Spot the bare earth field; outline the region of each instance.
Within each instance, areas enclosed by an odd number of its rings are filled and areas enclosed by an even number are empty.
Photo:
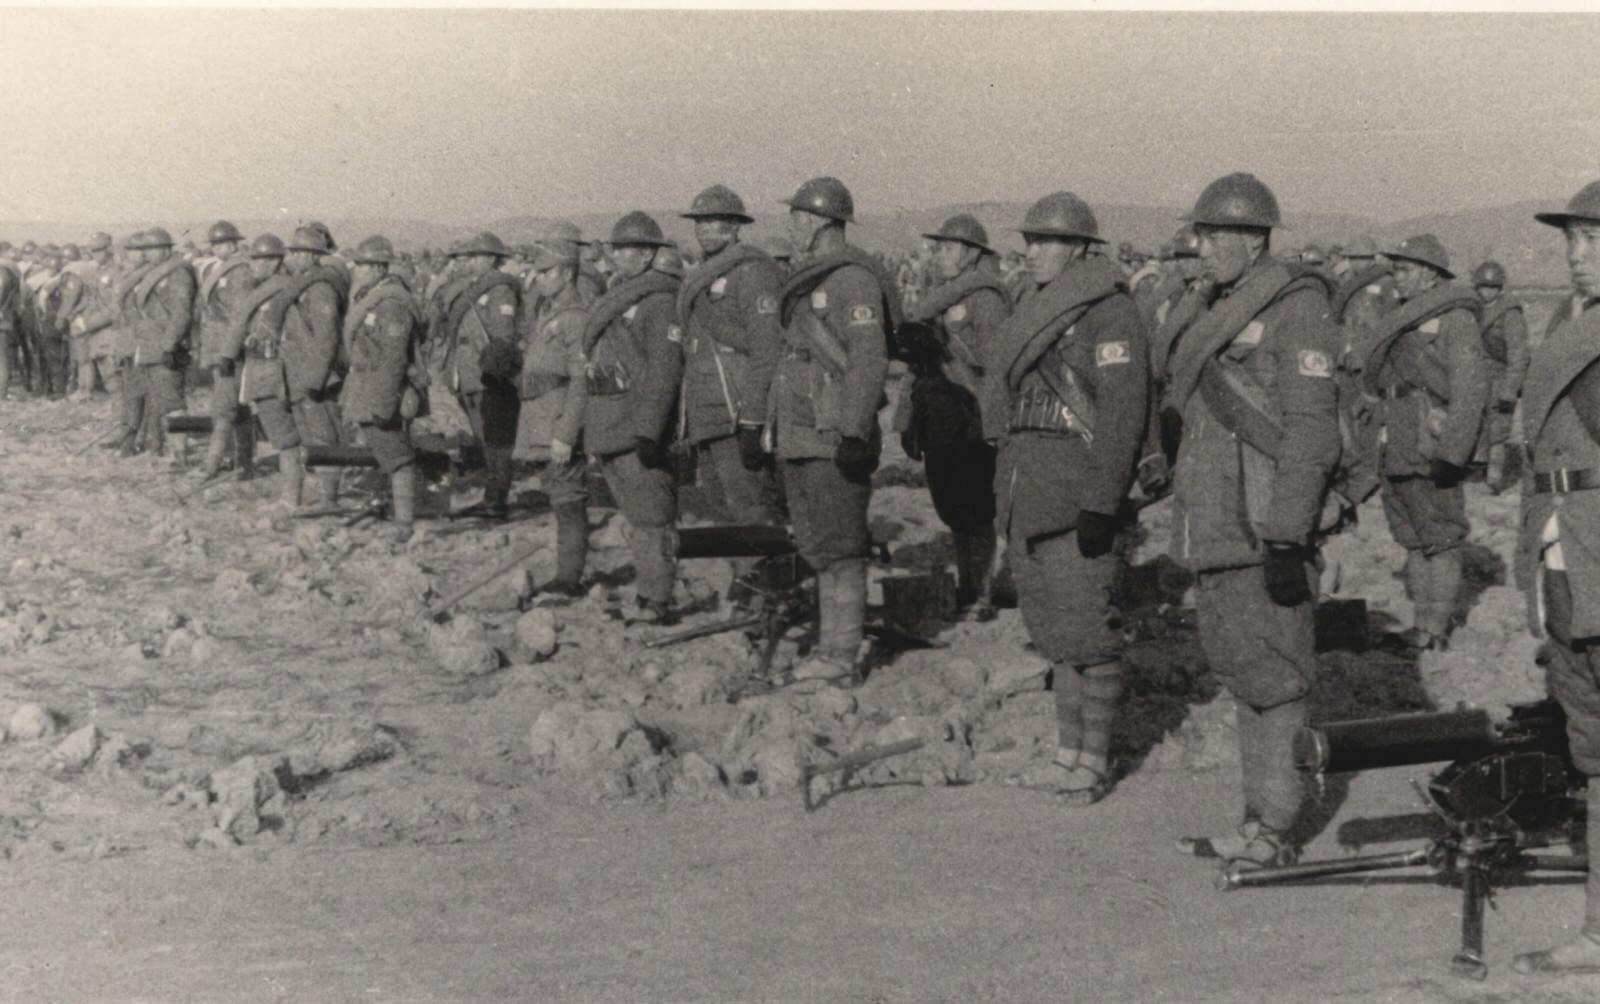
[[[1583,911],[1581,881],[1508,887],[1488,917],[1488,981],[1467,983],[1450,976],[1461,898],[1424,876],[1218,893],[1212,868],[1172,850],[1174,837],[1232,827],[1238,787],[1231,712],[1202,663],[1176,571],[1158,560],[1166,506],[1151,508],[1124,594],[1134,645],[1116,755],[1123,781],[1103,804],[1075,811],[1003,782],[1052,748],[1051,696],[1014,610],[990,624],[949,626],[930,648],[880,653],[867,686],[848,693],[798,688],[730,702],[753,656],[737,632],[654,651],[639,647],[651,629],[623,626],[606,608],[631,599],[624,528],[608,509],[592,514],[596,590],[567,610],[524,609],[555,558],[547,517],[451,533],[435,521],[403,548],[334,519],[272,522],[276,477],[220,485],[179,504],[197,477],[154,458],[70,453],[111,422],[111,402],[0,401],[0,468],[7,504],[0,523],[0,795],[0,1001],[1125,1001],[1578,1002],[1600,997],[1600,979],[1528,980],[1509,971],[1511,954],[1571,937]],[[1517,501],[1468,488],[1475,526],[1455,651],[1417,664],[1331,636],[1314,702],[1321,721],[1474,702],[1498,710],[1542,692],[1518,593],[1506,584]],[[1330,780],[1310,812],[1308,858],[1400,848],[1417,839],[1421,808],[1407,781],[1429,771],[1413,766]],[[1411,613],[1378,508],[1368,505],[1361,526],[1328,547],[1327,591],[1367,600],[1371,628],[1405,626]],[[874,530],[893,550],[874,578],[922,569],[950,552],[912,465],[889,455],[874,502]],[[801,807],[800,768],[853,748],[914,736],[925,748],[867,769],[810,814]],[[445,626],[429,627],[425,605],[518,550],[542,545],[526,568],[478,594]],[[730,569],[716,561],[684,563],[679,594],[706,607],[688,623],[709,623]]]

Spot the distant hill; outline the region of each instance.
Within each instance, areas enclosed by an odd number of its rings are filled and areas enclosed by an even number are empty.
[[[1383,243],[1430,231],[1442,239],[1461,275],[1486,257],[1494,257],[1507,267],[1515,284],[1560,285],[1566,281],[1564,247],[1554,232],[1532,220],[1534,211],[1562,203],[1554,199],[1425,216],[1389,223],[1348,215],[1324,214],[1291,215],[1276,241],[1281,249],[1296,249],[1310,243],[1344,243],[1365,232]],[[985,226],[997,250],[1022,249],[1016,229],[1030,204],[1023,202],[993,201],[881,213],[863,212],[852,240],[867,249],[908,252],[916,248],[921,233],[932,231],[947,217],[959,212],[973,213]],[[413,219],[326,218],[341,246],[352,246],[366,236],[382,232],[404,248],[441,247],[483,229],[483,223],[448,225]],[[1106,205],[1094,207],[1102,234],[1113,244],[1126,240],[1145,251],[1156,251],[1179,228],[1184,208],[1131,205]],[[105,229],[119,238],[149,223],[92,227],[19,221],[0,221],[0,239],[83,242],[94,229]],[[487,225],[509,243],[530,243],[554,217],[518,214]],[[748,235],[756,240],[785,234],[787,217],[781,206],[757,208]],[[651,210],[671,240],[689,242],[693,230],[677,208]],[[268,231],[287,238],[300,219],[237,219],[233,221],[249,236]],[[588,235],[603,238],[623,210],[614,213],[581,215],[570,219]],[[211,220],[165,224],[177,239],[201,241]]]

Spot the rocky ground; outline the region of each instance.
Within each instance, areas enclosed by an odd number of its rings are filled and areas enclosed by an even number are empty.
[[[594,510],[591,596],[567,609],[540,608],[532,586],[553,570],[553,531],[546,516],[465,529],[433,519],[404,547],[387,543],[382,524],[273,518],[274,476],[219,484],[180,501],[199,479],[167,461],[78,450],[112,420],[110,402],[0,402],[0,462],[8,505],[0,519],[0,851],[12,880],[0,907],[0,1000],[1398,1000],[1590,1000],[1600,984],[1576,980],[1530,983],[1509,973],[1510,953],[1564,936],[1581,915],[1580,885],[1507,889],[1490,919],[1490,981],[1462,984],[1446,972],[1460,900],[1442,887],[1382,882],[1217,894],[1208,868],[1171,851],[1174,836],[1231,825],[1238,776],[1231,715],[1196,646],[1183,573],[1161,557],[1166,505],[1147,510],[1122,597],[1134,643],[1115,756],[1121,784],[1104,804],[1073,812],[1004,782],[1054,748],[1045,663],[1031,652],[1014,609],[988,624],[916,624],[923,645],[878,646],[867,685],[849,692],[801,686],[740,698],[755,651],[739,631],[651,650],[660,629],[625,625],[610,612],[632,601],[625,524],[608,508]],[[1517,501],[1469,489],[1475,527],[1455,648],[1418,664],[1377,647],[1380,632],[1410,623],[1398,562],[1376,505],[1328,549],[1320,721],[1471,703],[1497,712],[1543,692],[1519,593],[1507,583]],[[1418,805],[1405,781],[1423,770],[1399,768],[1327,784],[1312,815],[1312,857],[1416,836]],[[927,572],[952,553],[912,464],[891,451],[873,503],[874,534],[889,546],[872,585]],[[680,567],[689,626],[716,622],[731,566],[711,559]],[[813,814],[802,808],[802,773],[854,749],[909,739],[924,746],[856,773],[812,779]],[[429,611],[474,576],[524,551],[528,560],[436,622]],[[780,669],[804,649],[799,629],[777,649]]]

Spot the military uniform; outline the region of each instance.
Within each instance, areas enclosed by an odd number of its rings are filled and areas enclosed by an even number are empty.
[[[19,358],[20,322],[19,312],[23,286],[22,276],[17,267],[10,261],[0,260],[0,399],[8,398],[13,360]]]
[[[618,283],[591,306],[583,337],[587,390],[583,413],[582,444],[586,454],[599,458],[605,479],[631,529],[630,545],[634,553],[639,600],[660,608],[670,606],[675,581],[677,497],[674,475],[667,466],[645,466],[636,451],[641,438],[659,446],[669,439],[683,367],[682,331],[676,321],[677,279],[649,270]]]
[[[189,358],[189,342],[196,285],[194,272],[180,256],[172,255],[159,262],[150,264],[130,294],[133,306],[133,354],[130,373],[136,374],[133,404],[145,447],[161,453],[165,437],[164,416],[184,410],[183,377]],[[146,247],[170,246],[170,239],[153,234]]]
[[[442,369],[449,386],[467,416],[475,439],[482,449],[486,467],[484,504],[492,508],[505,507],[512,480],[511,460],[516,441],[520,400],[516,381],[520,358],[517,324],[522,289],[515,277],[493,268],[479,276],[463,276],[441,290],[444,338]]]
[[[238,359],[220,354],[229,341],[226,332],[256,283],[249,269],[250,258],[242,251],[224,260],[214,259],[200,275],[199,306],[199,366],[211,371],[212,384],[209,413],[213,423],[205,467],[208,476],[216,473],[224,460],[231,438],[238,467],[242,475],[250,475],[253,462],[255,436],[252,415],[241,402]]]
[[[1299,813],[1303,793],[1291,750],[1295,733],[1306,721],[1305,697],[1316,675],[1311,565],[1330,475],[1341,452],[1334,371],[1340,336],[1329,318],[1326,281],[1277,262],[1264,253],[1235,280],[1211,289],[1197,317],[1178,335],[1166,376],[1163,406],[1182,427],[1175,470],[1172,557],[1195,574],[1200,643],[1210,666],[1236,700],[1245,803],[1238,858],[1270,862]],[[1250,175],[1230,175],[1210,185],[1197,204],[1195,225],[1276,227],[1279,213],[1270,192]],[[1258,204],[1242,221],[1227,196],[1236,190]],[[1282,569],[1297,589],[1277,590],[1271,575]],[[1204,857],[1210,841],[1186,841],[1183,848]]]
[[[340,398],[342,417],[356,424],[382,470],[390,475],[414,463],[415,455],[405,426],[410,416],[402,415],[402,402],[409,387],[413,395],[421,394],[414,384],[419,381],[417,359],[423,327],[411,290],[400,277],[388,274],[365,289],[353,291],[351,306],[344,321],[343,337],[349,353],[349,373]]]
[[[1061,766],[1071,768],[1087,753],[1094,773],[1104,779],[1116,704],[1122,688],[1122,624],[1112,599],[1112,584],[1127,562],[1111,541],[1103,551],[1089,550],[1077,533],[1088,512],[1117,525],[1142,455],[1149,405],[1148,343],[1143,321],[1116,265],[1100,257],[1070,262],[1054,282],[1025,293],[1016,310],[994,336],[986,379],[985,432],[1001,442],[994,483],[1000,529],[1006,540],[1023,620],[1036,649],[1052,663]]]
[[[688,277],[678,294],[677,319],[684,333],[684,376],[681,394],[681,440],[699,449],[699,472],[706,497],[719,507],[724,518],[740,525],[781,523],[781,493],[771,466],[748,470],[742,459],[737,434],[742,426],[758,426],[765,422],[765,405],[778,360],[779,340],[778,299],[784,282],[780,270],[764,252],[737,242],[707,260]]]
[[[1382,492],[1385,514],[1395,541],[1407,550],[1406,581],[1416,607],[1416,628],[1439,640],[1448,637],[1461,578],[1460,546],[1469,532],[1462,484],[1440,484],[1434,477],[1433,462],[1437,460],[1462,468],[1472,460],[1488,395],[1488,383],[1476,317],[1477,298],[1468,290],[1442,283],[1384,315],[1373,332],[1360,379],[1364,395],[1378,401],[1373,420],[1380,427]]]
[[[1486,377],[1489,387],[1489,405],[1475,458],[1503,468],[1503,452],[1511,435],[1514,414],[1529,364],[1528,335],[1523,304],[1503,294],[1485,307],[1480,320],[1480,331],[1485,357]],[[1501,471],[1490,470],[1490,483],[1499,483]]]
[[[930,289],[914,308],[907,309],[907,320],[926,324],[938,331],[940,345],[927,346],[911,363],[912,382],[894,422],[909,455],[924,462],[929,491],[938,517],[952,530],[958,569],[958,605],[988,604],[989,573],[995,550],[995,447],[985,440],[980,402],[988,350],[997,330],[1010,313],[1010,301],[991,254],[985,256],[959,277]]]
[[[1358,505],[1380,487],[1381,444],[1379,440],[1381,425],[1376,416],[1378,401],[1362,394],[1360,376],[1371,338],[1383,316],[1400,304],[1388,263],[1377,263],[1348,275],[1336,291],[1331,304],[1331,317],[1342,326],[1343,335],[1337,379],[1341,390],[1341,418],[1346,431],[1347,454],[1343,460],[1348,497]]]

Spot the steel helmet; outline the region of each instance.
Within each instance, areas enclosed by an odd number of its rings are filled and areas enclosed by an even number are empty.
[[[364,240],[355,248],[352,260],[356,264],[393,264],[397,259],[391,242],[386,237],[374,235]]]
[[[287,250],[293,252],[307,252],[318,255],[330,254],[332,249],[324,232],[309,226],[302,226],[295,230],[287,246]]]
[[[1437,237],[1430,233],[1406,238],[1386,254],[1391,258],[1408,260],[1426,265],[1436,270],[1446,278],[1454,278],[1454,273],[1450,270],[1448,253]]]
[[[974,216],[963,213],[948,218],[936,232],[922,233],[922,237],[940,241],[956,241],[976,248],[986,253],[994,253],[993,248],[989,246],[986,230]]]
[[[581,229],[574,223],[562,220],[549,223],[538,238],[538,244],[557,245],[567,243],[580,246],[589,243],[583,239]]]
[[[138,242],[129,244],[130,248],[141,249],[170,248],[174,246],[173,239],[165,229],[156,227],[136,235]]]
[[[1321,248],[1314,244],[1307,246],[1300,251],[1300,259],[1303,263],[1314,264],[1321,264],[1325,262],[1325,257]]]
[[[1095,243],[1106,243],[1099,235],[1096,218],[1087,204],[1073,193],[1064,191],[1049,194],[1039,200],[1029,209],[1019,230],[1022,234],[1082,239]]]
[[[1586,185],[1568,201],[1564,211],[1536,213],[1534,218],[1542,223],[1560,228],[1573,221],[1600,223],[1600,181],[1595,181]]]
[[[309,229],[318,232],[322,237],[327,249],[327,253],[337,252],[338,246],[335,241],[328,226],[318,221],[311,221],[304,225]]]
[[[242,242],[244,238],[237,228],[231,222],[225,220],[216,222],[207,232],[207,243],[214,244],[228,242]]]
[[[811,179],[802,184],[791,198],[783,202],[790,207],[840,222],[853,223],[854,206],[852,195],[842,182],[830,175]]]
[[[1200,253],[1200,241],[1197,233],[1191,225],[1185,225],[1178,230],[1172,241],[1172,257],[1198,257]]]
[[[684,263],[682,255],[678,248],[670,244],[659,247],[654,256],[652,263],[654,269],[665,274],[681,278],[684,274]]]
[[[1506,285],[1506,272],[1503,266],[1492,260],[1480,264],[1474,271],[1472,275],[1472,285],[1477,286],[1483,286],[1502,287]]]
[[[701,191],[694,199],[688,211],[680,215],[687,219],[718,218],[732,219],[744,224],[754,223],[753,217],[749,216],[742,200],[738,195],[726,186],[715,184]]]
[[[658,223],[649,215],[643,211],[635,210],[621,217],[613,226],[609,243],[622,246],[647,246],[664,247],[668,244]]]
[[[248,253],[250,258],[283,258],[287,251],[282,240],[275,235],[268,233],[257,237],[251,242]]]
[[[510,250],[496,234],[485,231],[458,243],[448,253],[453,257],[462,257],[484,255],[505,258],[510,256]]]
[[[26,240],[20,248],[20,252],[25,255],[30,255],[36,252],[37,246],[33,240]]]
[[[89,240],[88,251],[94,253],[110,250],[112,246],[112,239],[110,235],[104,232],[97,232],[92,234]]]
[[[1240,172],[1227,175],[1212,182],[1202,192],[1187,219],[1192,223],[1213,226],[1252,227],[1267,229],[1281,226],[1279,207],[1272,191],[1252,174]]]
[[[62,254],[70,261],[76,262],[81,259],[82,255],[81,251],[78,245],[73,243],[67,243],[62,249]]]

